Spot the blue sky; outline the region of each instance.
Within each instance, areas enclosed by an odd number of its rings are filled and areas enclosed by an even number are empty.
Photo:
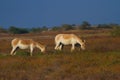
[[[120,0],[0,0],[0,26],[5,27],[15,26],[18,27],[40,27],[45,26],[50,27],[55,26],[59,26],[63,24],[75,24],[79,25],[80,24],[84,21],[87,21],[92,24],[102,24],[113,23],[120,24]]]

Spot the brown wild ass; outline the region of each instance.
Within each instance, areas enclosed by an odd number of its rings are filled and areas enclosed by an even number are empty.
[[[30,48],[30,54],[32,57],[33,50],[36,46],[38,48],[42,51],[40,52],[44,52],[45,50],[45,46],[39,43],[34,41],[35,40],[29,39],[24,39],[16,38],[11,41],[12,49],[11,53],[9,54],[14,55],[16,54],[16,50],[19,48],[22,49],[26,49]]]
[[[55,45],[56,43],[55,50],[61,50],[63,46],[63,45],[67,45],[72,44],[72,46],[71,50],[72,52],[75,48],[76,43],[77,44],[81,45],[81,49],[84,50],[85,50],[85,40],[83,41],[78,37],[74,34],[58,34],[57,36],[56,34],[55,41]]]

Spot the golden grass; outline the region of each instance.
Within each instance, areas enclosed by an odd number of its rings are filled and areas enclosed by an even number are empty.
[[[104,79],[105,80],[109,79],[110,80],[114,80],[114,78],[116,78],[115,80],[119,80],[120,78],[120,65],[120,57],[119,52],[111,52],[103,53],[87,52],[77,53],[79,52],[75,52],[71,53],[58,53],[42,55],[30,57],[31,56],[22,56],[24,57],[18,56],[1,56],[0,61],[0,70],[1,68],[0,75],[0,79],[7,80],[16,80],[17,77],[17,80],[82,80],[91,79],[92,77],[92,80],[100,80]],[[98,77],[99,79],[96,78]]]
[[[0,50],[0,80],[120,80],[120,48],[120,37],[110,37],[112,36],[108,35],[109,31],[105,31],[104,30],[100,31],[81,31],[83,32],[76,31],[78,32],[72,31],[72,32],[78,35],[82,34],[86,36],[84,38],[86,41],[86,49],[85,51],[81,51],[77,50],[71,53],[69,50],[70,50],[70,46],[66,46],[63,51],[54,51],[54,45],[55,47],[54,41],[54,37],[57,33],[58,32],[54,32],[50,33],[51,32],[45,33],[30,34],[18,35],[9,35],[4,37],[3,35],[1,39],[0,40],[0,45],[1,43]],[[11,49],[10,41],[15,37],[23,37],[32,38],[39,42],[43,42],[42,43],[47,45],[47,52],[44,54],[42,54],[39,50],[35,49],[33,56],[34,57],[30,57],[29,54],[28,50],[18,50],[16,56],[9,56]],[[49,37],[40,37],[40,35],[46,36],[49,35]],[[69,32],[62,32],[65,33],[71,33]],[[103,34],[104,32],[104,36]]]

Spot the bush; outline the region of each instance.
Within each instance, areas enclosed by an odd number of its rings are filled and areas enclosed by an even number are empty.
[[[91,24],[89,22],[85,21],[83,21],[80,27],[80,29],[91,29]]]
[[[61,27],[57,26],[55,26],[51,28],[53,29],[51,30],[56,31],[61,30]]]
[[[120,36],[120,27],[114,27],[113,31],[111,33],[112,36],[117,37],[115,36]]]
[[[48,31],[48,28],[45,26],[42,27],[32,28],[30,31],[34,33],[36,33],[44,31]]]
[[[0,27],[0,33],[7,33],[7,29],[6,31],[4,28]]]
[[[20,34],[29,33],[29,31],[27,29],[23,28],[19,28],[12,26],[9,28],[9,32],[15,34]]]
[[[61,27],[63,31],[72,30],[75,28],[71,25],[67,24],[63,24]]]

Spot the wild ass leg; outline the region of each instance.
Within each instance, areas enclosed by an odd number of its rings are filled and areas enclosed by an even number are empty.
[[[62,50],[64,46],[62,43],[59,45],[59,50]]]
[[[13,55],[16,55],[16,52],[18,48],[17,46],[16,50],[15,50]]]
[[[56,43],[55,50],[58,50],[60,45],[60,43]]]
[[[58,48],[58,50],[62,50],[62,44],[60,44]]]
[[[32,56],[33,48],[33,46],[30,46],[30,56]]]
[[[75,44],[72,44],[71,51],[72,52],[75,48]]]
[[[16,51],[17,47],[13,47],[11,52],[10,55],[14,55],[12,54],[16,53]]]

